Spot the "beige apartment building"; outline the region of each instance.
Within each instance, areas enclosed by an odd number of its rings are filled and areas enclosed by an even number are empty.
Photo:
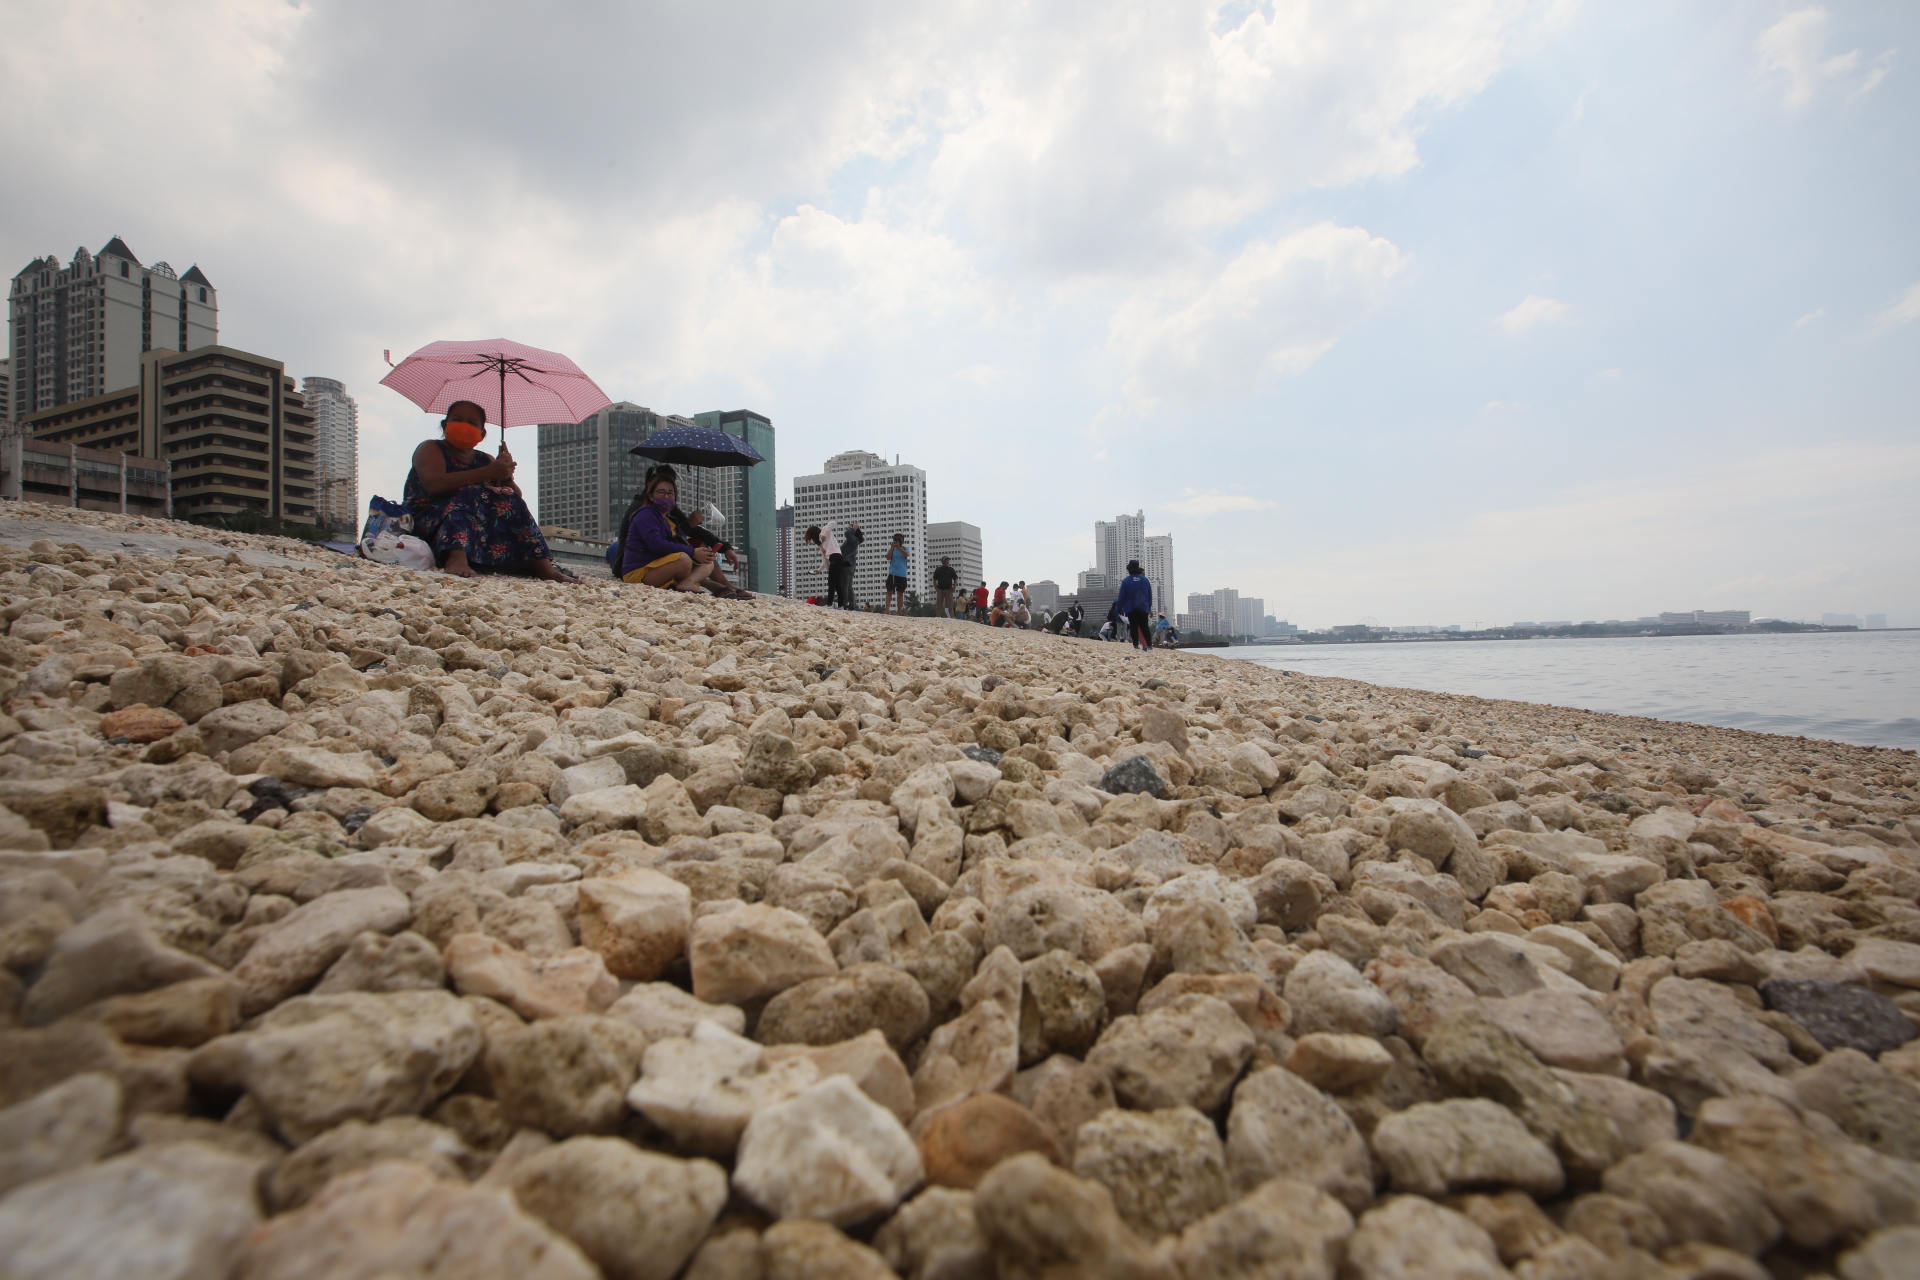
[[[32,448],[35,443],[155,460],[169,473],[173,517],[253,513],[301,523],[318,523],[314,419],[279,360],[214,344],[190,351],[154,350],[139,355],[134,385],[20,416]]]

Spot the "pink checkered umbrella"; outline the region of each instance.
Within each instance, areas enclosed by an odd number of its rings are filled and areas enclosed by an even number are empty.
[[[576,423],[613,402],[569,357],[503,339],[433,342],[405,358],[382,382],[429,412],[443,412],[456,401],[467,400],[483,406],[499,427],[546,422]]]

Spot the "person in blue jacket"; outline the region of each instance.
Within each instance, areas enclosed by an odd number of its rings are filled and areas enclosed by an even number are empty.
[[[679,539],[669,517],[678,499],[676,477],[668,468],[661,468],[647,477],[642,506],[629,523],[623,547],[623,581],[704,594],[703,581],[714,571],[715,553],[711,547],[696,547]]]
[[[1125,621],[1130,642],[1138,649],[1147,650],[1152,647],[1149,619],[1152,607],[1152,589],[1150,581],[1143,575],[1139,561],[1128,561],[1127,575],[1122,581],[1114,607],[1115,615]]]

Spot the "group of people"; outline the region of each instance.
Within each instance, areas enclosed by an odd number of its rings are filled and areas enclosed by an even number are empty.
[[[1004,580],[990,593],[984,580],[969,592],[957,591],[958,573],[944,555],[932,575],[935,591],[934,617],[966,619],[994,626],[1029,627],[1032,618],[1031,601],[1024,581],[1011,584]]]
[[[516,465],[504,443],[495,458],[478,449],[486,434],[484,409],[471,401],[459,401],[448,407],[440,437],[416,448],[404,495],[418,536],[429,543],[444,571],[463,578],[498,572],[528,574],[550,580],[575,583],[580,579],[556,565],[514,478]],[[648,469],[639,499],[626,514],[610,564],[619,580],[697,594],[751,600],[751,594],[735,586],[720,564],[738,570],[738,553],[703,526],[704,512],[681,510],[675,469],[664,464]],[[1086,617],[1079,603],[1036,618],[1025,582],[1002,582],[990,593],[985,581],[964,592],[948,556],[932,573],[936,617],[963,618],[990,625],[1081,636]],[[1143,651],[1178,638],[1164,612],[1153,617],[1152,587],[1138,561],[1132,561],[1099,633],[1101,639],[1125,639]],[[803,539],[820,553],[829,606],[855,610],[853,576],[864,533],[856,521],[838,535],[832,526],[809,525]],[[891,535],[883,612],[905,614],[910,560],[903,533]]]
[[[496,458],[477,448],[486,439],[485,410],[471,401],[454,402],[441,422],[441,439],[424,441],[415,451],[404,494],[415,534],[429,544],[444,572],[469,579],[484,573],[518,573],[569,583],[580,579],[556,564],[514,478],[516,464],[504,442]],[[691,593],[749,600],[752,596],[729,581],[720,561],[737,570],[738,554],[728,543],[703,528],[704,512],[684,512],[678,504],[677,472],[663,464],[648,470],[639,500],[626,514],[618,541],[619,552],[608,559],[619,579]]]

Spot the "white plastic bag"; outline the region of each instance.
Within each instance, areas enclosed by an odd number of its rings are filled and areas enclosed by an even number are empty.
[[[382,563],[393,564],[419,571],[430,571],[437,568],[436,559],[431,547],[418,537],[382,530],[361,543],[361,552],[366,558]]]

